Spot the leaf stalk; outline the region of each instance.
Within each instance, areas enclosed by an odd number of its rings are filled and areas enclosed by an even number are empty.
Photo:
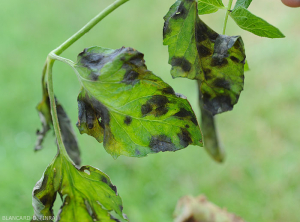
[[[234,0],[229,0],[229,1],[226,12],[224,21],[223,30],[222,34],[225,35],[226,31],[227,24],[229,15],[231,13],[231,9],[233,1]]]

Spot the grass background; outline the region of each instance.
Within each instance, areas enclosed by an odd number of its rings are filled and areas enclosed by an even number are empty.
[[[300,9],[291,9],[286,7],[278,0],[253,1],[249,9],[278,27],[286,35],[286,39],[264,39],[241,30],[230,20],[226,34],[243,36],[251,71],[246,73],[245,89],[233,111],[217,116],[217,122],[222,142],[227,152],[226,162],[221,165],[214,163],[202,148],[191,146],[175,153],[161,153],[143,158],[129,158],[123,156],[114,161],[96,140],[86,135],[78,136],[84,165],[91,165],[100,169],[109,175],[113,183],[117,186],[124,203],[124,211],[133,222],[142,221],[150,222],[163,221],[172,221],[172,214],[178,199],[187,194],[195,195],[204,194],[213,202],[239,215],[248,221],[268,221],[293,222],[299,221],[300,197],[300,137],[299,133],[300,93]],[[35,131],[41,126],[35,107],[41,99],[40,75],[47,54],[64,41],[113,0],[70,1],[10,0],[1,2],[0,13],[1,28],[0,43],[0,204],[0,216],[32,216],[31,197],[32,189],[56,153],[53,134],[48,135],[42,151],[34,153],[33,148],[36,140]],[[86,47],[99,45],[110,48],[119,48],[123,46],[130,46],[144,53],[148,68],[167,82],[178,92],[187,96],[199,118],[196,83],[185,79],[171,79],[169,71],[167,48],[162,45],[162,36],[163,18],[174,0],[132,0],[113,13],[62,55],[75,61],[77,54]],[[66,109],[75,126],[77,119],[77,107],[76,98],[80,88],[75,76],[67,65],[57,62],[54,69],[54,85],[56,94]],[[214,15],[202,16],[203,20],[218,32],[222,30],[224,12],[219,12]],[[59,202],[54,209],[58,209]]]

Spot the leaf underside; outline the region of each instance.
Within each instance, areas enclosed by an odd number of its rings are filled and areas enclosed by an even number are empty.
[[[199,15],[208,14],[216,12],[220,9],[224,9],[225,7],[222,2],[221,0],[198,0],[198,13]]]
[[[108,176],[99,170],[90,166],[83,166],[78,169],[72,164],[61,154],[57,154],[53,162],[49,165],[40,181],[38,181],[33,190],[33,198],[34,216],[32,221],[37,221],[42,220],[52,221],[51,218],[54,218],[53,209],[53,205],[58,193],[62,199],[63,203],[57,216],[57,221],[66,222],[74,221],[89,222],[99,221],[106,222],[118,221],[111,216],[109,212],[114,210],[120,217],[127,218],[122,212],[123,207],[121,199],[117,193],[116,187],[112,184]]]
[[[98,142],[103,142],[105,149],[109,153],[115,158],[121,155],[137,157],[145,156],[150,153],[154,153],[168,151],[176,151],[186,147],[191,144],[202,146],[202,137],[197,120],[188,100],[177,95],[171,87],[147,69],[143,58],[143,54],[131,48],[122,48],[115,50],[98,47],[93,47],[84,50],[78,57],[78,61],[75,67],[80,81],[83,87],[78,97],[78,102],[79,116],[77,126],[80,132],[90,135],[96,138]]]
[[[203,107],[213,115],[231,110],[238,101],[240,94],[243,89],[244,81],[244,72],[245,54],[243,42],[240,36],[230,36],[220,35],[208,27],[198,16],[197,3],[195,0],[177,0],[165,17],[164,32],[164,44],[168,45],[169,53],[169,63],[172,66],[171,73],[174,78],[182,77],[201,81],[201,92],[203,96]]]
[[[235,8],[230,15],[240,28],[241,28],[254,34],[262,37],[275,38],[283,38],[285,37],[280,30],[267,22],[261,18],[253,14],[245,8],[241,6]]]
[[[70,157],[76,165],[80,165],[81,160],[80,156],[80,152],[75,133],[71,124],[71,122],[64,109],[57,99],[55,99],[56,103],[56,107],[58,115],[59,124],[64,144],[67,152]],[[50,102],[46,87],[44,85],[43,94],[43,100],[37,105],[37,109],[39,114],[42,125],[42,130],[37,130],[37,141],[35,147],[35,151],[41,150],[43,141],[47,133],[52,127],[52,119],[50,109]]]

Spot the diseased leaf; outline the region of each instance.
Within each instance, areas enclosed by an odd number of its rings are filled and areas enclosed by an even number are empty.
[[[63,108],[61,104],[56,100],[56,105],[58,116],[59,123],[61,131],[64,144],[69,155],[76,165],[80,165],[81,160],[80,157],[80,152],[76,137],[69,118]],[[35,151],[42,149],[42,144],[47,132],[51,129],[52,125],[52,119],[50,111],[50,102],[46,87],[45,87],[43,94],[43,101],[38,104],[37,108],[42,124],[42,130],[38,130],[37,133],[38,138],[35,147]]]
[[[204,14],[208,14],[213,13],[219,10],[220,9],[224,9],[225,7],[222,2],[222,0],[198,0],[198,14],[200,15]]]
[[[182,197],[178,202],[174,213],[175,217],[174,222],[245,222],[243,219],[229,212],[225,209],[223,209],[212,203],[208,201],[204,194],[197,197],[187,196]]]
[[[245,8],[248,8],[250,5],[252,1],[253,0],[237,0],[236,5],[235,3],[234,9],[239,8],[237,7],[241,6]]]
[[[99,170],[90,166],[83,166],[78,169],[61,154],[58,154],[53,161],[47,168],[40,181],[38,181],[33,190],[33,198],[32,198],[34,210],[33,222],[44,218],[44,221],[50,221],[54,218],[53,207],[57,194],[59,194],[62,199],[63,203],[57,216],[57,221],[65,222],[76,221],[84,221],[89,222],[99,221],[104,222],[119,221],[114,219],[109,212],[114,211],[121,217],[126,218],[126,216],[121,213],[123,208],[121,199],[117,193],[116,187],[112,184],[108,176]]]
[[[197,2],[194,0],[177,0],[165,17],[164,34],[164,44],[168,45],[169,53],[169,62],[172,66],[171,73],[174,78],[179,77],[183,77],[191,79],[196,79],[201,81],[201,92],[203,96],[203,106],[214,115],[220,113],[231,110],[236,103],[243,88],[244,80],[244,70],[245,54],[243,42],[240,36],[230,36],[220,35],[208,27],[199,17],[197,13]]]
[[[275,27],[267,22],[261,18],[256,16],[246,9],[246,8],[240,6],[236,8],[230,14],[231,18],[232,17],[239,27],[254,34],[262,37],[275,38],[283,38],[285,37],[278,28]]]
[[[123,48],[115,50],[98,47],[93,47],[84,50],[78,57],[78,62],[75,67],[83,88],[78,97],[79,119],[77,124],[78,128],[81,133],[86,133],[96,138],[99,142],[103,141],[105,149],[109,153],[115,158],[121,155],[140,157],[153,153],[168,151],[176,151],[186,147],[190,144],[202,146],[202,136],[194,113],[189,103],[186,99],[178,97],[170,86],[164,82],[147,69],[142,53],[130,48]]]
[[[201,128],[203,135],[204,148],[206,149],[206,150],[215,161],[219,162],[223,162],[225,158],[225,153],[224,149],[221,145],[218,138],[217,127],[216,129],[214,117],[210,112],[203,108],[203,103],[201,94],[200,92],[199,99],[199,104],[201,112]],[[202,83],[198,81],[198,87]]]

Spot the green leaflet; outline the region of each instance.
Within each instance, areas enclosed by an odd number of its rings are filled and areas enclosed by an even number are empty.
[[[203,97],[203,106],[214,115],[220,113],[231,110],[237,102],[244,83],[244,63],[246,58],[242,39],[238,36],[230,36],[220,35],[208,27],[199,17],[197,13],[197,2],[194,0],[177,0],[165,17],[164,32],[164,44],[168,45],[169,53],[169,62],[172,66],[171,73],[174,78],[179,77],[183,77],[191,79],[196,79],[201,81],[201,90]]]
[[[285,37],[278,28],[275,27],[264,20],[254,15],[249,11],[245,8],[240,6],[236,8],[230,14],[231,18],[232,17],[239,27],[254,34],[262,37],[275,38],[283,38]]]
[[[54,216],[52,208],[57,194],[58,193],[62,199],[63,203],[57,216],[58,220],[62,222],[78,221],[95,222],[93,221],[110,222],[115,221],[109,212],[113,210],[121,217],[126,218],[126,216],[122,214],[123,207],[121,198],[117,195],[116,187],[111,182],[108,176],[99,170],[90,166],[83,166],[78,169],[64,156],[58,153],[54,160],[47,168],[40,181],[38,181],[33,190],[33,198],[34,216],[32,221],[38,221],[44,217],[44,221],[52,221],[50,218]]]
[[[245,8],[248,8],[250,5],[252,1],[253,0],[237,0],[236,5],[235,3],[234,9],[239,8],[237,7],[241,6]]]
[[[61,104],[56,100],[56,105],[58,116],[59,123],[61,131],[64,144],[67,152],[70,157],[76,165],[80,165],[81,160],[80,157],[80,152],[76,137],[69,118],[63,108]],[[35,147],[35,151],[41,150],[43,141],[47,133],[51,129],[52,123],[52,119],[50,111],[50,105],[49,96],[47,90],[45,86],[43,86],[43,100],[37,105],[37,109],[39,114],[42,125],[42,130],[37,130],[37,141]]]
[[[204,14],[208,14],[213,13],[219,10],[220,9],[225,9],[225,6],[223,5],[222,0],[198,0],[198,14],[200,15]]]
[[[168,151],[176,151],[186,147],[191,144],[202,146],[202,136],[194,113],[188,101],[175,94],[174,90],[167,84],[147,69],[142,53],[130,48],[122,48],[115,50],[98,47],[93,47],[84,50],[78,57],[78,61],[75,67],[78,73],[79,79],[83,87],[78,97],[79,119],[77,124],[78,128],[81,133],[86,133],[96,138],[99,142],[103,141],[106,151],[115,158],[121,155],[137,157],[145,156],[150,153],[154,153]]]

